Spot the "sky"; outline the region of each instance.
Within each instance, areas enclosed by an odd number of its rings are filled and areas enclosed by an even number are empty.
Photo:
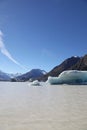
[[[74,56],[82,56],[86,54],[87,54],[87,0],[0,0],[0,70],[1,70],[8,73],[17,73],[15,72],[24,73],[35,68],[39,68],[48,72],[63,61],[69,57]]]

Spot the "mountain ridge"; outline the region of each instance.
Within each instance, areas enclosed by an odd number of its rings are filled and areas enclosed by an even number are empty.
[[[42,75],[46,74],[46,71],[39,69],[32,69],[32,70],[24,74],[17,77],[16,77],[18,81],[25,81],[30,80],[34,80],[38,78],[44,76]]]
[[[41,81],[46,81],[50,75],[51,76],[56,77],[57,76],[61,73],[66,70],[81,70],[86,71],[87,69],[87,54],[81,57],[75,56],[73,56],[65,60],[59,65],[53,68],[52,70],[42,77],[37,80]]]
[[[56,77],[57,76],[62,72],[66,70],[70,70],[71,67],[78,62],[81,58],[77,56],[73,56],[71,57],[66,59],[60,64],[53,68],[52,70],[42,77],[37,80],[41,80],[39,81],[43,80],[41,81],[46,81],[49,75],[50,76]]]
[[[61,73],[66,70],[83,70],[83,71],[87,70],[87,54],[81,57],[77,56],[73,56],[64,60],[62,63],[56,66],[50,71],[47,73],[46,71],[39,69],[33,69],[30,71],[26,73],[19,76],[13,77],[14,78],[18,80],[16,81],[27,81],[31,79],[33,80],[37,80],[36,79],[40,81],[46,81],[50,75],[51,76],[55,77],[57,76]],[[0,71],[0,79],[1,81],[4,80],[8,81],[11,80],[11,76],[10,78],[9,74],[3,73],[5,72]]]

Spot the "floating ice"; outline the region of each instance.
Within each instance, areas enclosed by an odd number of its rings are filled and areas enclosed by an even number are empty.
[[[39,81],[37,80],[36,80],[32,82],[28,85],[35,86],[41,86]]]
[[[58,77],[48,77],[48,78],[47,82],[51,84],[87,84],[87,71],[82,71],[72,70],[68,70],[70,71],[65,71],[61,73]]]

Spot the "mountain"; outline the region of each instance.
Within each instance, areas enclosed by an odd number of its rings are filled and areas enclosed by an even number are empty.
[[[79,61],[69,69],[73,70],[84,70],[82,71],[87,70],[87,55],[86,55],[82,57],[81,57]]]
[[[17,80],[20,81],[26,81],[32,79],[30,80],[34,80],[38,78],[44,76],[42,75],[46,74],[46,71],[38,69],[32,69],[32,70],[22,75],[16,77]]]
[[[23,74],[20,73],[14,73],[16,74],[10,73],[5,73],[11,78],[15,78]]]
[[[1,71],[0,72],[0,81],[4,80],[5,81],[11,80],[11,78],[14,78],[18,80],[19,81],[35,80],[38,79],[40,81],[45,81],[49,78],[47,77],[50,76],[56,77],[57,76],[62,72],[66,70],[87,70],[87,55],[86,55],[82,57],[74,56],[73,56],[65,60],[59,65],[55,67],[49,72],[47,73],[43,70],[37,69],[33,69],[30,71],[26,73],[21,75],[17,73],[16,75],[14,74],[7,74]]]
[[[0,72],[0,81],[10,81],[10,76],[7,76],[9,75],[1,71]]]
[[[50,76],[56,77],[57,76],[62,72],[66,70],[70,70],[75,69],[76,71],[77,67],[76,69],[75,65],[79,66],[80,62],[81,62],[82,58],[81,58],[77,56],[73,56],[65,60],[59,65],[54,68],[48,73],[42,77],[38,79],[38,80],[42,81],[40,80],[45,81],[49,78],[47,77]],[[87,63],[87,60],[86,61]],[[84,61],[82,61],[82,62],[83,62]],[[78,63],[78,64],[77,65],[77,63]],[[81,67],[81,69],[82,69],[82,68]]]

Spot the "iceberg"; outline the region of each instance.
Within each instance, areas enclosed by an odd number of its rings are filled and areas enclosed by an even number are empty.
[[[37,80],[36,80],[32,82],[28,85],[35,86],[41,86],[40,82]]]
[[[52,84],[87,84],[87,71],[82,71],[74,70],[70,70],[68,71],[64,71],[57,77],[48,77],[47,83]]]

